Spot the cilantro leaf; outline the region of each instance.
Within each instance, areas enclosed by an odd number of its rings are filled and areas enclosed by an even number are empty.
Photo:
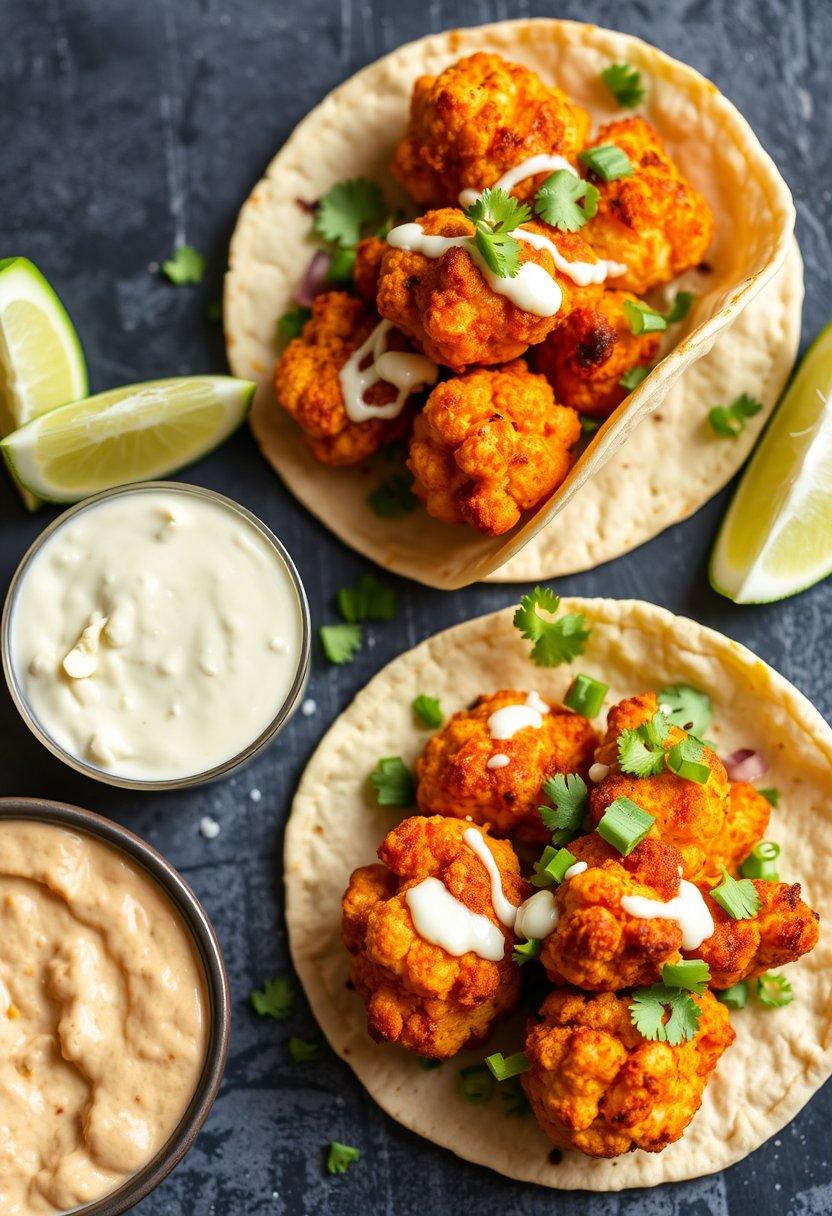
[[[319,235],[329,243],[348,248],[356,245],[364,233],[365,228],[377,228],[387,219],[388,211],[378,184],[362,178],[337,183],[319,201],[315,213],[314,226]]]
[[[769,803],[772,807],[776,808],[779,806],[780,794],[778,788],[766,788],[757,790]]]
[[[512,954],[512,960],[516,965],[521,966],[530,961],[537,959],[541,953],[542,943],[540,939],[532,938],[524,942],[519,942],[514,946]]]
[[[745,428],[747,419],[759,413],[763,408],[762,404],[748,394],[744,393],[739,396],[728,406],[714,406],[709,410],[708,419],[712,429],[718,436],[734,438],[740,435]]]
[[[501,278],[515,278],[520,271],[520,244],[514,237],[507,233],[488,232],[478,226],[475,233],[476,247],[489,269]]]
[[[418,719],[428,728],[438,729],[442,724],[444,718],[439,700],[424,694],[420,694],[412,701],[412,707]]]
[[[688,992],[659,983],[649,987],[633,991],[630,1012],[631,1022],[645,1039],[664,1042],[676,1045],[695,1036],[701,1015],[701,1009]],[[665,1022],[666,1013],[670,1014]]]
[[[723,881],[709,892],[713,899],[735,920],[753,919],[760,908],[761,900],[752,880],[745,878],[738,880],[730,876],[726,868],[722,866]]]
[[[398,518],[414,510],[418,505],[418,500],[410,489],[414,479],[408,471],[393,473],[368,495],[367,501],[373,512],[380,518]]]
[[[580,833],[583,820],[588,808],[588,797],[586,784],[578,773],[554,775],[543,783],[543,791],[555,806],[542,806],[538,808],[540,816],[548,830],[553,833],[553,844],[564,845]]]
[[[369,775],[369,780],[376,792],[376,798],[378,806],[409,807],[413,805],[415,794],[414,782],[411,774],[401,757],[385,757],[379,760],[375,770]]]
[[[319,636],[326,658],[333,664],[342,665],[352,661],[362,644],[362,630],[359,624],[348,623],[346,624],[326,625],[319,627]]]
[[[556,170],[545,180],[535,196],[535,210],[546,223],[563,231],[573,232],[578,230],[597,213],[599,191],[595,186],[567,170]],[[578,203],[583,198],[583,204]]]
[[[395,614],[395,591],[381,582],[371,573],[363,575],[355,587],[341,588],[336,595],[338,608],[345,621],[352,623],[368,620],[391,620]]]
[[[638,105],[645,95],[645,89],[641,82],[641,75],[639,71],[627,63],[612,63],[601,74],[601,79],[618,102],[623,108],[632,108]]]
[[[325,280],[327,284],[338,286],[350,286],[353,281],[356,256],[356,248],[335,248],[326,273]]]
[[[277,328],[278,344],[281,351],[292,340],[300,336],[304,326],[311,316],[311,310],[301,305],[284,313],[277,322]]]
[[[685,684],[675,684],[664,687],[657,694],[660,710],[672,723],[697,736],[703,735],[710,724],[712,717],[712,707],[710,697],[705,693]]]
[[[679,291],[676,295],[670,310],[664,314],[665,319],[668,324],[678,323],[685,318],[688,314],[695,298],[694,293],[683,291]]]
[[[345,1174],[350,1166],[360,1158],[360,1152],[357,1148],[334,1141],[329,1143],[326,1164],[327,1172],[331,1175]]]
[[[669,730],[669,721],[660,710],[647,722],[638,727],[622,731],[617,740],[619,766],[623,772],[642,778],[656,775],[662,770],[664,762],[664,746]]]
[[[253,990],[250,997],[253,1008],[261,1016],[269,1016],[276,1020],[286,1020],[294,1010],[295,994],[291,983],[285,976],[268,981],[262,990]]]
[[[465,210],[465,215],[476,225],[481,225],[493,232],[510,232],[531,218],[531,211],[527,204],[521,203],[501,188],[484,189],[475,202]]]
[[[289,1040],[288,1045],[289,1053],[293,1062],[298,1063],[304,1063],[316,1058],[319,1053],[320,1047],[318,1043],[309,1041],[297,1036],[292,1036]]]
[[[538,608],[553,615],[559,610],[560,598],[550,588],[537,586],[531,594],[523,597],[513,619],[514,626],[520,630],[523,637],[534,643],[531,654],[533,662],[541,666],[556,666],[564,662],[568,662],[584,652],[591,630],[587,627],[584,615],[580,613],[571,613],[550,622],[539,615]]]
[[[619,379],[619,385],[631,392],[642,383],[653,369],[652,363],[649,365],[638,365],[627,370]]]
[[[204,256],[191,246],[187,245],[181,245],[175,250],[171,257],[162,263],[161,269],[168,279],[176,285],[197,284],[201,282],[204,275],[206,260]]]

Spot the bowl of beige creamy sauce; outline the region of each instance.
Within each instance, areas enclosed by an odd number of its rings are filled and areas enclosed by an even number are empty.
[[[6,1216],[45,1216],[76,1211],[87,1216],[119,1216],[155,1187],[190,1148],[216,1096],[225,1064],[230,1024],[228,985],[220,947],[206,914],[188,885],[160,855],[128,831],[87,811],[55,803],[0,798],[0,1211]]]
[[[177,483],[147,483],[104,492],[63,513],[39,538],[24,557],[9,588],[2,624],[4,672],[15,703],[36,737],[63,760],[90,777],[128,788],[170,789],[215,779],[247,760],[278,733],[300,701],[308,675],[310,647],[309,609],[299,576],[287,552],[268,528],[240,505],[212,491]]]

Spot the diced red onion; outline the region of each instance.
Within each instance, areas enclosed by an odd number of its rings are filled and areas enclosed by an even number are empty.
[[[723,759],[727,774],[731,781],[739,781],[752,783],[764,776],[769,768],[767,761],[758,753],[750,749],[740,749]]]
[[[303,307],[311,307],[314,298],[326,288],[326,277],[331,261],[331,255],[319,249],[313,256],[296,292],[296,302]]]

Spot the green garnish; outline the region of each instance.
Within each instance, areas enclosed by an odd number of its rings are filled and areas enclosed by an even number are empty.
[[[352,248],[342,248],[338,247],[332,253],[330,263],[327,269],[325,279],[327,284],[335,286],[347,286],[353,283],[356,254],[356,250]]]
[[[277,323],[278,344],[281,350],[292,340],[300,336],[304,326],[311,316],[311,309],[299,306],[282,314]]]
[[[294,1063],[302,1063],[310,1061],[318,1056],[320,1049],[319,1043],[306,1040],[298,1036],[291,1036],[288,1043],[289,1054]]]
[[[745,981],[741,981],[723,990],[714,990],[714,994],[718,1000],[730,1009],[741,1009],[746,1006],[748,998],[748,983]]]
[[[538,958],[541,952],[542,944],[541,939],[531,938],[524,942],[515,944],[512,954],[512,960],[516,965],[521,966]]]
[[[397,756],[383,758],[379,760],[375,770],[369,775],[369,780],[376,792],[376,799],[379,806],[408,807],[413,805],[415,794],[414,782],[411,774],[401,758]]]
[[[530,1067],[525,1053],[521,1052],[515,1053],[506,1058],[501,1052],[497,1052],[485,1058],[485,1064],[496,1080],[501,1082],[528,1071]]]
[[[778,789],[774,788],[767,788],[763,789],[759,789],[758,793],[766,799],[772,807],[777,808],[779,807],[780,794]]]
[[[695,297],[694,293],[681,291],[676,294],[671,310],[664,314],[666,320],[668,324],[677,323],[685,319],[689,312]]]
[[[584,674],[577,674],[564,697],[564,704],[577,713],[589,719],[595,718],[600,711],[609,686]]]
[[[654,817],[627,797],[619,797],[614,800],[606,810],[597,827],[598,834],[624,856],[628,856],[633,850],[649,833],[654,823]]]
[[[622,375],[619,380],[619,385],[631,392],[640,385],[653,369],[652,365],[643,365],[631,368]]]
[[[789,981],[781,974],[767,972],[757,978],[757,997],[760,1003],[766,1008],[781,1008],[792,1002],[794,994]]]
[[[711,722],[712,714],[711,700],[708,695],[690,686],[683,684],[668,685],[657,693],[660,709],[672,723],[699,737],[703,736]]]
[[[362,632],[360,624],[346,624],[326,625],[319,627],[319,636],[325,656],[333,664],[342,665],[352,661],[362,644]]]
[[[360,1156],[360,1150],[333,1140],[329,1145],[326,1163],[326,1169],[330,1175],[337,1175],[346,1173],[351,1164],[358,1160]]]
[[[253,1008],[261,1016],[268,1016],[280,1021],[287,1019],[293,1011],[295,1000],[294,988],[287,978],[277,978],[267,982],[262,990],[253,990],[250,997]]]
[[[645,95],[645,89],[641,82],[641,74],[637,69],[626,63],[613,63],[601,72],[601,79],[618,102],[624,108],[633,108],[639,104]]]
[[[631,1022],[645,1039],[666,1042],[675,1045],[693,1038],[696,1034],[702,1011],[689,992],[676,988],[670,988],[662,983],[633,991],[630,1012]],[[670,1015],[665,1023],[666,1011]]]
[[[420,1058],[419,1061],[420,1066],[423,1070],[428,1071],[434,1070],[440,1067],[442,1062],[441,1060],[429,1058]]]
[[[355,246],[368,229],[378,228],[386,219],[388,211],[379,186],[363,177],[335,184],[319,201],[315,212],[314,225],[319,235],[327,242],[346,249]]]
[[[472,1065],[460,1070],[458,1078],[458,1091],[461,1097],[473,1104],[484,1104],[490,1101],[493,1095],[495,1087],[495,1078],[485,1065]]]
[[[602,420],[582,413],[579,417],[582,434],[592,434],[601,427]]]
[[[667,327],[667,321],[664,316],[641,301],[624,300],[623,309],[632,335],[640,335],[653,332],[664,332]]]
[[[735,920],[752,919],[759,910],[761,901],[752,881],[746,878],[738,880],[729,875],[726,868],[722,866],[723,881],[709,892],[715,901]]]
[[[395,593],[392,588],[382,583],[372,574],[368,573],[363,576],[355,587],[340,589],[337,594],[337,602],[338,608],[345,621],[352,623],[368,620],[391,620],[395,614]]]
[[[495,274],[504,278],[513,278],[518,274],[520,267],[520,243],[510,234],[518,227],[532,217],[528,206],[519,202],[501,188],[483,190],[476,202],[465,210],[465,214],[475,225],[474,237],[477,249],[488,267]]]
[[[629,728],[622,731],[617,740],[619,766],[623,772],[642,778],[656,775],[663,770],[665,758],[664,746],[669,729],[668,719],[659,711],[647,722],[636,728]]]
[[[666,756],[667,767],[678,776],[701,785],[707,784],[711,774],[711,768],[706,764],[701,762],[703,751],[703,746],[701,741],[693,736],[689,736],[670,748]]]
[[[499,1092],[504,1108],[504,1114],[508,1117],[522,1117],[531,1113],[531,1108],[519,1079],[515,1077],[510,1079],[502,1085]]]
[[[544,824],[552,834],[553,844],[559,846],[566,844],[580,833],[582,823],[588,809],[587,786],[578,773],[554,775],[543,783],[543,791],[552,802],[553,806],[539,806],[538,811]]]
[[[536,887],[545,887],[560,884],[564,879],[566,871],[578,860],[568,849],[546,846],[540,858],[535,864],[531,884]]]
[[[534,663],[541,666],[555,666],[570,661],[583,652],[591,631],[587,626],[585,616],[580,613],[572,613],[551,621],[540,616],[538,608],[554,617],[560,607],[560,597],[547,587],[537,586],[532,593],[523,597],[513,619],[514,626],[520,630],[523,637],[534,643],[531,654]]]
[[[747,419],[759,413],[763,408],[762,404],[747,393],[739,395],[729,406],[714,406],[709,410],[708,419],[711,427],[716,434],[722,437],[737,438],[745,428]]]
[[[428,728],[436,729],[441,727],[444,719],[439,700],[424,694],[420,694],[412,701],[412,707],[419,720]]]
[[[176,285],[197,284],[201,282],[204,276],[206,261],[205,257],[190,245],[182,245],[175,250],[171,257],[162,263],[161,269],[171,283]]]
[[[398,518],[414,510],[418,505],[418,500],[411,490],[413,478],[409,471],[393,473],[368,495],[367,501],[373,512],[380,518]]]
[[[777,860],[780,854],[780,846],[772,841],[763,841],[755,845],[751,852],[740,865],[740,872],[743,878],[777,882],[779,878],[777,867]]]
[[[579,160],[592,172],[604,182],[608,182],[632,175],[634,171],[633,165],[624,151],[615,144],[606,144],[582,151],[579,155]]]
[[[596,213],[600,195],[596,187],[568,170],[560,169],[549,176],[538,190],[535,197],[535,211],[545,222],[562,231],[575,232],[584,226]]]
[[[662,969],[662,983],[669,988],[676,988],[694,992],[700,996],[705,990],[710,980],[710,972],[708,963],[702,960],[683,960],[674,964],[665,964]]]

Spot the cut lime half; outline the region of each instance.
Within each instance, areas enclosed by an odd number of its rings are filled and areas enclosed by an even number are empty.
[[[832,572],[832,324],[823,330],[808,351],[744,473],[719,532],[710,562],[710,581],[715,590],[738,603],[763,603],[781,599],[807,588]]]
[[[252,382],[225,376],[207,375],[159,380],[121,387],[48,411],[1,440],[0,447],[14,478],[39,498],[59,502],[72,502],[116,485],[167,476],[221,444],[244,420],[256,386]]]

